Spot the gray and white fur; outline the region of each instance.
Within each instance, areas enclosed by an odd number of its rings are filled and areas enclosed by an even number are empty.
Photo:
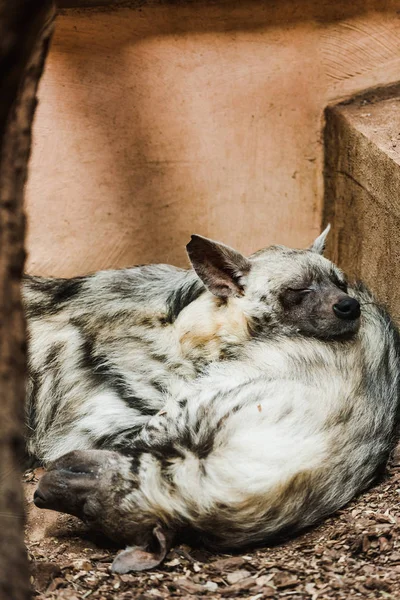
[[[29,455],[46,463],[73,449],[126,447],[144,424],[164,406],[164,395],[176,382],[195,379],[211,361],[229,359],[239,354],[244,344],[252,337],[245,318],[233,300],[228,303],[208,291],[194,270],[185,270],[167,265],[150,265],[127,269],[103,271],[84,277],[69,279],[54,279],[26,276],[23,290],[29,336],[29,377],[27,395],[27,445]]]
[[[36,419],[44,413],[47,430],[34,435],[30,450],[48,458],[70,449],[77,440],[84,448],[108,447],[106,442],[97,443],[95,438],[109,435],[109,449],[117,438],[119,452],[107,450],[74,451],[56,460],[42,479],[34,498],[37,506],[73,513],[128,548],[116,557],[113,567],[116,572],[152,568],[161,562],[176,537],[191,532],[204,543],[219,549],[239,548],[253,544],[265,544],[284,534],[293,534],[337,510],[372,483],[383,470],[394,443],[399,415],[399,335],[390,317],[363,286],[349,287],[343,273],[322,255],[326,231],[309,250],[294,250],[274,245],[247,258],[226,246],[195,236],[187,249],[197,274],[161,267],[97,275],[92,279],[83,279],[78,293],[67,298],[58,312],[51,285],[37,301],[41,305],[49,296],[47,324],[32,326],[31,369],[48,362],[49,336],[64,354],[58,362],[58,377],[68,379],[79,364],[91,383],[98,378],[98,397],[83,394],[80,400],[86,411],[82,416],[78,396],[59,397],[58,408],[45,412],[46,389],[36,396]],[[194,297],[180,310],[170,310],[171,298],[184,285],[192,287]],[[139,409],[126,393],[110,386],[117,366],[135,393]],[[129,324],[127,305],[134,316],[146,315],[153,325]],[[139,288],[146,297],[151,285],[155,295],[153,302],[136,300]],[[118,335],[110,336],[109,318],[113,304]],[[106,409],[118,397],[122,417]],[[125,426],[135,429],[133,436],[108,431]],[[49,385],[47,393],[51,405],[59,392]],[[56,424],[64,408],[67,431]],[[148,272],[149,278],[142,288],[136,276]],[[96,355],[100,342],[105,345],[98,360],[88,359]],[[91,350],[86,352],[84,340],[89,336]],[[148,373],[157,384],[153,392]],[[100,396],[100,408],[97,414],[95,403]],[[140,351],[136,350],[136,337],[140,338]],[[128,423],[129,409],[134,415]]]

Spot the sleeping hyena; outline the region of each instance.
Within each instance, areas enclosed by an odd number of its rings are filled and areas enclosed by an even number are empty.
[[[342,272],[322,256],[325,233],[306,251],[274,246],[247,258],[227,247],[198,237],[188,247],[195,272],[168,271],[166,279],[149,277],[155,297],[145,319],[160,319],[162,324],[150,327],[144,342],[142,332],[136,336],[144,347],[164,347],[161,374],[152,364],[152,379],[165,394],[157,397],[148,380],[149,368],[132,339],[145,325],[129,325],[124,307],[138,291],[138,283],[119,290],[115,318],[121,338],[96,356],[96,336],[109,335],[111,318],[104,319],[97,300],[102,296],[108,312],[113,304],[113,275],[101,275],[96,293],[65,298],[71,304],[69,321],[56,310],[46,326],[51,332],[59,326],[59,344],[73,344],[66,367],[54,359],[61,380],[78,365],[87,372],[88,386],[98,385],[97,397],[86,399],[61,395],[54,381],[36,402],[37,420],[43,419],[50,431],[39,430],[32,449],[45,447],[46,457],[83,439],[87,447],[113,446],[112,438],[117,438],[120,452],[101,450],[74,451],[55,461],[41,481],[34,498],[37,506],[72,513],[128,547],[114,561],[115,572],[152,568],[162,561],[175,537],[189,530],[214,548],[227,549],[268,542],[285,532],[295,533],[338,509],[372,483],[384,466],[394,442],[399,410],[399,335],[389,316],[362,286],[349,287]],[[96,436],[106,425],[96,415],[96,401],[117,431],[111,405],[126,402],[142,425],[132,438],[116,431],[96,444]],[[124,390],[139,365],[147,386],[134,393],[141,410]],[[175,278],[175,290],[185,282],[188,295],[167,290],[165,281]],[[86,315],[84,321],[97,324],[78,334],[79,310]],[[172,332],[163,342],[152,337],[158,329]],[[66,432],[56,425],[63,410]],[[58,307],[49,289],[49,311]],[[40,353],[41,341],[34,338],[33,350]],[[167,310],[172,298],[179,309]],[[121,353],[117,377],[115,360]],[[45,409],[46,391],[51,408]],[[82,280],[83,288],[94,283]],[[115,385],[107,389],[108,377]],[[47,443],[41,447],[41,435]]]
[[[258,253],[248,260],[231,248],[199,236],[194,236],[186,248],[194,269],[186,270],[166,265],[153,265],[117,270],[102,271],[88,276],[69,279],[43,278],[26,276],[23,289],[29,336],[29,377],[27,389],[27,447],[30,460],[46,463],[73,449],[121,449],[130,444],[150,418],[163,408],[166,394],[179,382],[196,379],[211,362],[238,359],[249,342],[280,331],[283,324],[282,318],[270,307],[266,297],[269,259]],[[314,307],[315,315],[292,323],[291,330],[299,329],[306,335],[324,336],[323,314]],[[338,299],[347,297],[339,280],[331,279],[327,291]],[[338,333],[346,320],[336,318]],[[253,262],[258,268],[248,269]]]

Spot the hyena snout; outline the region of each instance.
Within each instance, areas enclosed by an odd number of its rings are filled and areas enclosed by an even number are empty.
[[[68,513],[82,518],[87,490],[87,482],[83,483],[82,478],[87,479],[83,475],[71,477],[63,473],[56,471],[51,471],[43,476],[40,481],[37,489],[34,494],[34,502],[37,507]],[[81,494],[84,487],[85,493]]]
[[[345,296],[333,305],[332,309],[336,316],[341,319],[346,320],[355,320],[359,318],[361,314],[360,304],[356,299],[349,296]]]
[[[34,503],[39,508],[44,508],[68,513],[82,518],[87,495],[89,489],[94,487],[94,476],[88,473],[56,470],[52,470],[44,475],[40,480],[37,488],[34,494]]]
[[[40,480],[37,489],[34,494],[34,502],[37,507],[64,512],[83,518],[86,516],[88,501],[95,497],[103,479],[103,472],[108,470],[110,460],[112,463],[114,452],[98,451],[73,451],[50,464],[47,472]]]

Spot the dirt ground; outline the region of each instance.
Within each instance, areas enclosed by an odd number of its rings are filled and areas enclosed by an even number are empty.
[[[118,599],[154,600],[158,598],[248,598],[252,600],[285,598],[297,600],[372,598],[400,599],[400,450],[399,446],[383,482],[316,528],[278,547],[249,551],[242,555],[217,555],[183,545],[172,549],[162,567],[151,572],[115,576],[109,570],[116,551],[90,536],[84,526],[75,518],[48,511],[41,511],[32,504],[32,498],[41,470],[29,471],[24,475],[28,507],[27,544],[32,567],[32,582],[38,600]]]

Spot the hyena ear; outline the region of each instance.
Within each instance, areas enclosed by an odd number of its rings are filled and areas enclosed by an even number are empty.
[[[112,571],[116,573],[123,574],[133,571],[143,571],[157,567],[164,559],[168,552],[172,541],[172,535],[168,532],[164,531],[161,525],[157,525],[153,530],[152,535],[152,539],[149,545],[141,546],[128,547],[117,555],[112,564]],[[149,548],[151,545],[151,551]]]
[[[326,239],[331,227],[329,223],[328,225],[322,233],[318,236],[310,247],[309,250],[311,251],[322,255],[324,252],[326,243]]]
[[[194,269],[207,288],[216,296],[224,298],[243,295],[246,275],[249,273],[251,264],[249,260],[241,254],[233,249],[225,245],[197,235],[192,235],[191,240],[186,247],[190,260]]]

